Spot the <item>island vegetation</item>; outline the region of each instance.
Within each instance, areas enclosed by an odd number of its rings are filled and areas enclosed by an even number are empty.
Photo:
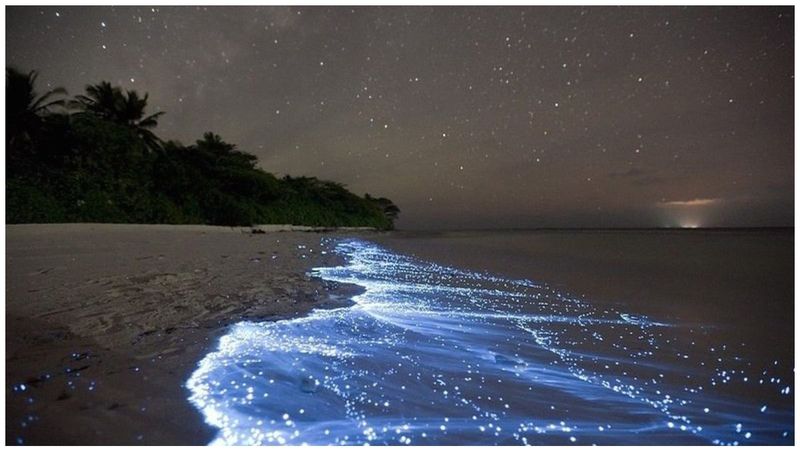
[[[37,73],[6,68],[7,113],[6,144],[7,154],[6,223],[96,222],[133,223],[204,224],[236,226],[260,224],[287,224],[331,227],[358,226],[391,229],[400,211],[389,199],[355,195],[339,183],[308,177],[277,176],[257,167],[257,156],[238,149],[210,131],[192,145],[185,145],[173,140],[162,140],[154,131],[163,112],[146,114],[148,95],[122,89],[105,82],[87,86],[84,94],[69,98],[61,87],[38,95],[35,86]]]

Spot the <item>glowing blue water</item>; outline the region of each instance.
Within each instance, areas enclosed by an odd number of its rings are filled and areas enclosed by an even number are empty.
[[[313,273],[324,280],[358,285],[366,289],[349,308],[316,311],[304,318],[262,323],[238,323],[219,342],[219,348],[205,357],[187,383],[191,401],[219,431],[215,444],[563,444],[624,444],[793,443],[793,381],[777,379],[769,373],[779,367],[753,367],[724,346],[709,348],[696,346],[692,340],[698,330],[658,323],[644,317],[597,307],[526,280],[511,280],[436,265],[393,253],[365,241],[349,240],[336,243],[335,250],[347,258],[347,266],[314,269]]]

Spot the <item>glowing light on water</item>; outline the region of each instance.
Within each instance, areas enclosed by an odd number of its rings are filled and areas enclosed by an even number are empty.
[[[578,444],[668,444],[793,443],[793,398],[788,385],[770,372],[779,365],[756,370],[723,345],[705,350],[683,341],[688,329],[626,312],[596,306],[527,280],[514,280],[450,268],[399,255],[358,239],[337,242],[334,250],[348,259],[345,266],[314,269],[313,274],[327,281],[360,285],[366,291],[353,298],[355,306],[332,310],[318,310],[303,318],[261,323],[239,322],[220,340],[218,348],[203,359],[187,383],[191,401],[219,431],[214,444]],[[745,389],[753,386],[753,395],[737,397],[719,388],[736,383]]]

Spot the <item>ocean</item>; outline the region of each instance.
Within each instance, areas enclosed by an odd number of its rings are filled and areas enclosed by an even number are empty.
[[[333,252],[341,257],[342,265],[314,268],[310,274],[332,286],[355,285],[361,289],[346,307],[316,310],[306,317],[267,322],[243,322],[232,326],[215,350],[205,356],[187,383],[191,402],[218,431],[214,444],[310,444],[515,445],[534,444],[619,445],[654,444],[790,444],[794,443],[793,230],[662,231],[551,231],[396,233],[362,237],[324,239],[319,248],[300,248],[308,254]]]

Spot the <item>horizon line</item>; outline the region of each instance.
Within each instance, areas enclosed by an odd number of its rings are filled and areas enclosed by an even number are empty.
[[[768,226],[731,226],[709,227],[684,227],[676,226],[654,227],[519,227],[497,228],[458,228],[454,229],[440,228],[396,228],[392,231],[446,232],[466,232],[489,231],[654,231],[733,231],[740,230],[744,231],[767,230],[783,230],[794,229],[795,225],[772,225]]]

